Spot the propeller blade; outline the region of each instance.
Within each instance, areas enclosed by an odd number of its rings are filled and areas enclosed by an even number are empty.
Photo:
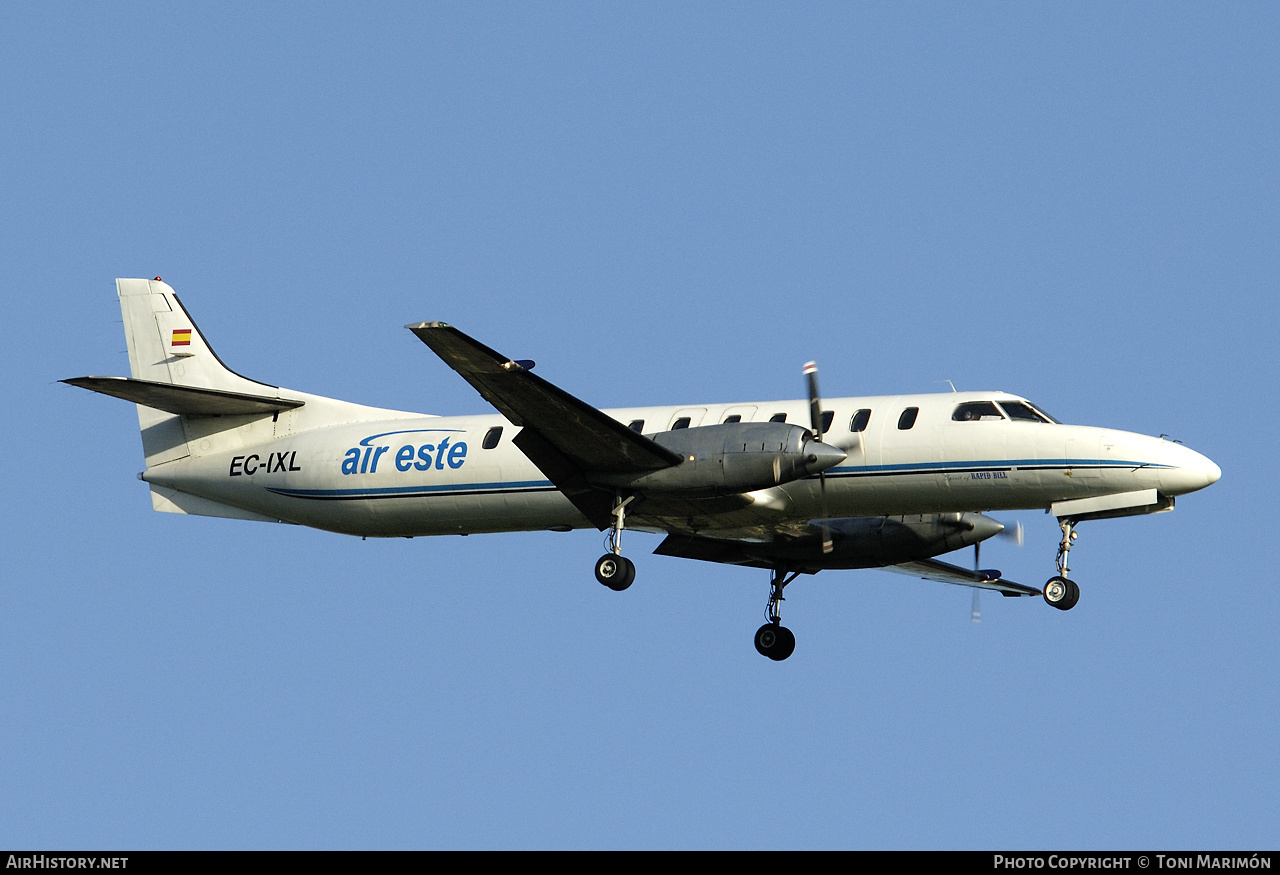
[[[817,364],[811,360],[804,365],[803,372],[807,379],[812,434],[815,441],[822,442],[823,428],[823,414],[817,379]],[[823,517],[822,526],[822,553],[827,554],[833,552],[833,543],[830,530],[825,477],[825,473],[819,472],[821,505]]]
[[[972,597],[971,620],[975,623],[980,622],[980,589],[977,587],[972,587]],[[980,541],[974,544],[975,555],[974,566],[975,573],[980,570]]]
[[[823,432],[822,427],[823,414],[818,386],[817,373],[817,366],[815,362],[811,361],[805,364],[803,372],[807,379],[807,383],[811,420],[811,427],[814,439],[821,441]]]
[[[833,542],[831,536],[829,521],[830,515],[828,508],[827,501],[825,478],[825,473],[820,471],[819,475],[821,503],[823,516],[822,525],[822,551],[824,555],[833,552]]]
[[[1016,520],[1012,528],[1007,526],[999,535],[1002,539],[1012,541],[1019,547],[1023,546],[1024,536],[1024,532],[1022,523]]]

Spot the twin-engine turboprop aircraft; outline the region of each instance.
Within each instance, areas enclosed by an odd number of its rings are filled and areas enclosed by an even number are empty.
[[[766,622],[755,635],[758,652],[780,661],[794,651],[795,637],[779,620],[783,588],[803,572],[878,567],[1015,596],[1041,595],[1050,606],[1066,611],[1077,603],[1080,588],[1068,577],[1068,554],[1081,521],[1172,510],[1175,497],[1218,481],[1218,465],[1176,442],[1108,429],[1061,424],[1025,399],[998,391],[820,400],[814,364],[806,365],[809,400],[597,410],[532,373],[534,362],[508,359],[442,321],[406,326],[497,409],[498,415],[445,417],[373,408],[270,386],[239,376],[220,362],[169,286],[158,279],[117,279],[133,377],[81,377],[63,382],[136,402],[153,505],[159,511],[300,524],[359,536],[386,537],[586,528],[609,530],[610,551],[595,563],[598,582],[623,591],[635,578],[635,566],[620,550],[624,528],[665,533],[658,554],[765,568],[772,574]],[[1054,574],[1042,589],[1015,583],[994,570],[970,570],[932,558],[992,538],[1005,528],[983,511],[1052,510],[1062,530]]]

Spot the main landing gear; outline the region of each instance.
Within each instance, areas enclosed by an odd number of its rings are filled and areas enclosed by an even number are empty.
[[[625,523],[625,508],[636,496],[630,496],[624,499],[618,496],[612,513],[614,520],[609,536],[609,552],[602,556],[595,565],[595,575],[598,582],[615,591],[621,591],[627,589],[635,579],[636,571],[634,563],[621,555],[621,536]]]
[[[781,625],[780,608],[785,586],[795,580],[800,572],[789,573],[783,566],[772,569],[769,599],[765,614],[768,621],[756,632],[754,642],[759,653],[775,661],[785,660],[794,652],[796,640],[792,631]],[[613,521],[608,537],[609,551],[596,561],[595,576],[598,582],[615,591],[626,590],[635,579],[636,571],[634,563],[621,555],[621,534],[625,527],[625,510],[635,497],[618,495],[612,511]]]
[[[598,560],[595,566],[595,575],[598,582],[615,591],[621,591],[627,589],[634,580],[636,572],[634,564],[631,560],[613,553],[607,553]]]
[[[1049,605],[1063,611],[1070,610],[1078,603],[1080,592],[1076,583],[1066,577],[1069,570],[1067,565],[1068,557],[1072,544],[1078,536],[1075,530],[1076,521],[1072,519],[1060,519],[1059,522],[1063,535],[1058,548],[1056,562],[1058,574],[1047,581],[1043,590],[1043,597]]]
[[[780,602],[784,600],[783,593],[784,587],[796,578],[800,572],[791,573],[788,577],[786,569],[781,567],[772,569],[769,600],[766,610],[767,623],[755,633],[755,647],[759,653],[775,661],[786,660],[795,650],[795,636],[789,629],[781,625],[780,616]]]

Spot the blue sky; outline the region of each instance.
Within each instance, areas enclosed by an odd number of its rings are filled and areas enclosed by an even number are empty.
[[[1280,58],[1277,7],[1269,4],[593,4],[230,5],[194,11],[169,4],[11,4],[3,14],[0,249],[10,282],[2,330],[7,382],[5,568],[0,594],[0,845],[45,848],[1274,848],[1280,835],[1274,515]],[[1071,564],[1083,598],[1068,615],[1029,599],[984,598],[981,623],[969,622],[970,591],[879,572],[827,572],[789,587],[784,616],[800,642],[787,663],[765,661],[750,646],[768,595],[766,573],[650,556],[656,537],[628,534],[638,582],[622,595],[594,583],[598,532],[367,541],[295,528],[152,513],[132,407],[56,383],[67,376],[128,373],[113,278],[161,275],[174,286],[228,365],[259,380],[365,403],[435,413],[486,412],[484,401],[400,326],[446,319],[598,407],[800,397],[802,362],[818,359],[827,396],[992,388],[1024,394],[1062,420],[1174,436],[1222,465],[1223,480],[1162,516],[1084,524]],[[1053,572],[1054,520],[1029,511],[1025,547],[992,543],[982,557],[1014,579],[1039,584]]]

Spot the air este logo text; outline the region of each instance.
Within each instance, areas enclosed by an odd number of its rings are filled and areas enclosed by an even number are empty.
[[[399,472],[438,470],[461,468],[465,463],[467,451],[467,443],[447,435],[461,433],[460,430],[442,429],[419,429],[376,434],[362,439],[357,447],[353,447],[347,451],[341,464],[341,473],[345,475],[377,473],[379,463],[384,455],[391,451],[391,445],[373,446],[372,441],[396,435],[420,433],[443,434],[436,443],[406,443],[398,448],[393,457],[395,470]]]

